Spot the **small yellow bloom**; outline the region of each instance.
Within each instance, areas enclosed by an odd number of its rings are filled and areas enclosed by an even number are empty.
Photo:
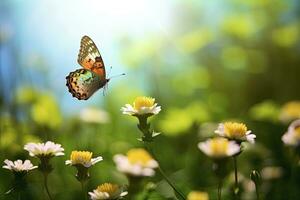
[[[106,192],[110,194],[115,192],[118,188],[119,187],[115,184],[107,183],[106,183],[99,185],[97,188],[97,190],[104,192]]]
[[[295,134],[296,138],[300,140],[300,127],[296,127],[295,130]]]
[[[74,165],[77,164],[87,163],[91,161],[93,153],[92,152],[84,151],[72,151],[70,158],[70,159]]]
[[[98,186],[97,189],[93,190],[93,192],[89,192],[89,194],[92,200],[99,200],[103,199],[114,200],[118,199],[128,194],[126,193],[128,192],[123,192],[122,188],[118,185],[109,183],[105,183]]]
[[[209,200],[209,196],[207,192],[195,191],[191,191],[188,195],[187,200]]]
[[[220,137],[215,138],[209,139],[208,140],[204,142],[200,142],[197,147],[207,155],[213,158],[222,158],[234,155],[240,151],[240,146],[233,141],[229,141],[228,139]]]
[[[149,161],[153,160],[153,159],[149,153],[143,149],[141,148],[135,148],[137,149],[132,149],[127,152],[127,156],[128,160],[131,164],[137,164],[137,163],[145,167],[148,163]]]
[[[241,123],[230,122],[226,122],[225,124],[224,122],[224,128],[225,136],[229,138],[240,138],[245,136],[247,131],[247,128],[245,124]]]
[[[219,124],[218,129],[214,131],[220,136],[225,137],[232,140],[243,141],[248,141],[252,143],[254,143],[254,139],[257,137],[253,134],[251,134],[251,130],[248,130],[246,125],[242,123],[231,122],[227,122]]]
[[[142,96],[138,97],[134,100],[133,105],[127,104],[123,107],[122,106],[121,110],[123,113],[124,114],[136,116],[141,115],[146,115],[148,114],[153,115],[157,114],[161,111],[161,107],[156,105],[158,104],[156,102],[155,104],[155,99],[150,97],[149,97]]]
[[[151,155],[145,150],[140,148],[135,148],[137,149],[133,149],[129,150],[127,154],[125,155],[118,154],[114,156],[114,160],[117,166],[117,169],[121,172],[134,176],[152,176],[156,173],[154,169],[158,167],[158,165],[157,161],[153,159]]]
[[[103,160],[101,156],[94,158],[92,158],[93,153],[88,151],[72,151],[70,158],[70,160],[67,160],[66,163],[68,165],[83,165],[85,167],[90,167],[92,165],[96,164],[98,162]]]
[[[228,148],[228,141],[223,139],[218,139],[220,140],[213,140],[210,145],[211,150],[212,154],[216,155],[217,156],[223,155],[225,151],[226,152]]]
[[[142,96],[143,97],[138,97],[134,100],[133,104],[135,109],[138,110],[139,110],[144,107],[152,107],[154,105],[155,99],[150,97],[146,97]]]
[[[290,122],[288,121],[294,120],[300,118],[300,101],[291,101],[289,102],[288,102],[282,106],[280,114],[280,119],[285,122]]]
[[[109,183],[105,183],[103,184],[98,186],[97,189],[97,190],[102,192],[106,192],[111,195],[112,194],[113,194],[119,189],[118,185]]]

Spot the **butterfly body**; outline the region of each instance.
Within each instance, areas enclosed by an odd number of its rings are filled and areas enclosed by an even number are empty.
[[[80,100],[86,100],[90,97],[98,90],[106,85],[110,81],[106,77],[105,67],[101,56],[95,44],[88,36],[84,36],[81,40],[80,50],[77,61],[84,69],[78,69],[71,73],[66,77],[67,81],[66,85],[69,89],[69,91],[73,96]]]

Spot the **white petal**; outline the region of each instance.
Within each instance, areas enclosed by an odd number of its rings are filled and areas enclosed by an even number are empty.
[[[96,163],[101,161],[104,159],[100,156],[99,156],[95,158],[92,158],[91,161],[92,165],[96,164]]]
[[[28,151],[30,156],[38,156],[42,155],[44,156],[48,155],[53,156],[59,156],[64,155],[63,151],[64,151],[60,144],[55,144],[54,142],[48,141],[45,143],[27,143],[24,147],[24,149]]]
[[[142,172],[142,175],[145,176],[149,176],[150,177],[155,175],[155,171],[151,168],[144,168]]]
[[[133,164],[129,162],[127,157],[123,155],[119,154],[118,154],[114,156],[114,160],[117,166],[117,169],[121,172],[135,176],[153,176],[155,173],[156,172],[152,169],[155,168],[159,165],[158,164],[156,161],[151,161],[148,163],[148,167],[144,167],[140,164]]]
[[[230,141],[229,144],[228,148],[227,155],[230,156],[237,154],[240,150],[240,146],[234,142],[232,141]]]
[[[161,106],[155,106],[152,110],[153,115],[154,114],[158,114],[161,110]]]
[[[152,111],[151,107],[142,107],[136,112],[141,115],[145,114],[152,113]]]
[[[223,123],[219,123],[217,130],[215,130],[215,133],[219,135],[219,136],[223,136],[224,138],[225,134],[224,125]]]
[[[295,138],[293,134],[288,132],[289,133],[285,133],[282,137],[282,141],[287,145],[296,146],[297,144],[297,140],[295,140]]]
[[[72,163],[72,161],[70,160],[66,160],[65,163],[65,165],[71,165]]]
[[[157,161],[152,159],[153,160],[150,160],[147,164],[148,167],[151,168],[157,168],[158,166],[158,162]]]
[[[133,105],[127,104],[125,106],[121,108],[122,113],[124,114],[131,115],[136,114],[137,111],[131,106]]]
[[[4,162],[8,165],[4,165],[3,168],[8,169],[12,171],[17,171],[15,172],[23,171],[27,171],[37,168],[37,166],[33,166],[31,162],[29,160],[25,160],[24,162],[21,160],[17,160],[13,162],[9,160],[5,160]]]
[[[123,191],[120,195],[120,197],[123,197],[127,195],[128,193],[126,190],[124,193]]]
[[[201,142],[198,144],[198,148],[206,154],[206,155],[211,156],[211,150],[209,146],[209,142],[208,144],[209,141],[205,141],[207,142]]]
[[[251,144],[255,143],[256,134],[255,136],[255,134],[250,134],[246,135],[246,140],[251,143],[253,143]]]

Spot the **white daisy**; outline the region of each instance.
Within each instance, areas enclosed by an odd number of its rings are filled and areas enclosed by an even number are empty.
[[[27,172],[34,169],[38,168],[38,166],[33,166],[33,165],[30,160],[25,160],[24,162],[21,160],[17,160],[13,162],[13,161],[7,159],[3,162],[6,164],[2,167],[11,171],[17,172],[21,172],[25,171]]]
[[[293,121],[288,128],[287,132],[282,136],[282,141],[286,144],[284,145],[293,146],[298,146],[300,143],[300,119]]]
[[[99,185],[93,192],[89,192],[90,198],[93,200],[116,200],[121,198],[127,195],[129,193],[125,191],[123,191],[123,188],[118,185],[109,183],[106,183]]]
[[[161,110],[161,107],[156,104],[158,103],[155,103],[155,99],[150,97],[146,97],[142,96],[144,97],[138,97],[134,100],[133,105],[127,104],[123,107],[121,109],[122,113],[125,114],[134,116],[145,115],[154,115],[158,114]]]
[[[92,158],[93,153],[88,151],[72,151],[70,158],[70,160],[68,160],[64,163],[67,165],[73,165],[71,166],[81,165],[87,168],[88,168],[97,163],[103,160],[104,159],[100,156],[96,157],[97,158]]]
[[[143,149],[139,148],[136,149],[132,149],[127,152],[127,155],[124,155],[118,154],[114,156],[114,160],[117,166],[117,169],[121,172],[134,176],[154,176],[155,172],[155,168],[159,167],[157,161],[153,159],[149,153]]]
[[[60,156],[64,155],[64,150],[61,146],[60,144],[56,144],[50,141],[45,142],[47,143],[29,143],[24,146],[24,149],[28,151],[30,156],[35,157],[47,157]]]
[[[198,148],[202,151],[208,156],[214,158],[223,158],[235,155],[236,154],[240,151],[240,146],[236,143],[233,141],[229,141],[228,139],[220,137],[216,137],[218,138],[208,139],[208,140],[204,142],[200,142],[198,145]]]
[[[255,142],[256,135],[251,133],[251,130],[247,130],[247,126],[246,125],[242,123],[230,122],[226,122],[224,123],[220,123],[217,130],[215,130],[215,133],[222,137],[225,137],[231,140],[235,140],[239,142],[246,141],[253,143]]]

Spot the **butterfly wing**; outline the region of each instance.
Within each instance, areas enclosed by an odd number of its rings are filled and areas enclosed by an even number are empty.
[[[107,80],[102,78],[92,71],[87,69],[79,69],[75,71],[70,73],[66,78],[67,79],[67,83],[66,84],[69,89],[69,92],[75,97],[80,100],[86,100],[90,98],[93,94],[95,92],[99,89],[103,87],[107,82]]]
[[[78,63],[84,68],[92,71],[102,78],[105,79],[106,77],[106,75],[104,63],[99,51],[92,39],[87,36],[83,36],[81,40],[80,51],[79,49],[78,59]]]

